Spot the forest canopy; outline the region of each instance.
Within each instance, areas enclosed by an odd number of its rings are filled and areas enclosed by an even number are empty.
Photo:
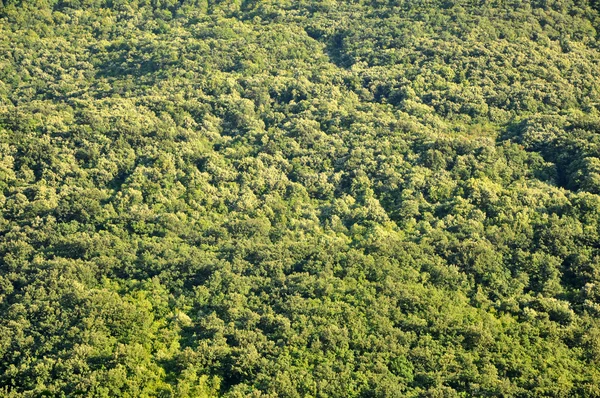
[[[585,0],[132,0],[0,0],[0,397],[468,397],[600,397],[600,4]]]

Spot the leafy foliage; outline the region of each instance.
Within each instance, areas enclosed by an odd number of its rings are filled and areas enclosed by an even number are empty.
[[[240,396],[307,397],[600,396],[600,62],[597,3],[580,0],[441,1],[319,0],[312,1],[120,0],[4,0],[0,9],[0,384],[6,396],[183,397]]]

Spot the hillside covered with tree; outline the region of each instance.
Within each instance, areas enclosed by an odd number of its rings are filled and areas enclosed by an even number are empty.
[[[600,397],[600,5],[589,0],[0,0],[0,397],[470,397]]]

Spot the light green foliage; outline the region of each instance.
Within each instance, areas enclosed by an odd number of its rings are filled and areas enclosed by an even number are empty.
[[[112,397],[321,397],[600,396],[600,64],[598,3],[581,0],[411,1],[4,0],[0,5],[0,394],[10,397],[71,396]]]

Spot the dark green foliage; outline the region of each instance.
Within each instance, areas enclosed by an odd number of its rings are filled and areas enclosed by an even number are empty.
[[[62,396],[125,397],[311,397],[600,396],[600,62],[597,3],[576,0],[436,1],[4,0],[0,13],[0,394],[12,397]]]

